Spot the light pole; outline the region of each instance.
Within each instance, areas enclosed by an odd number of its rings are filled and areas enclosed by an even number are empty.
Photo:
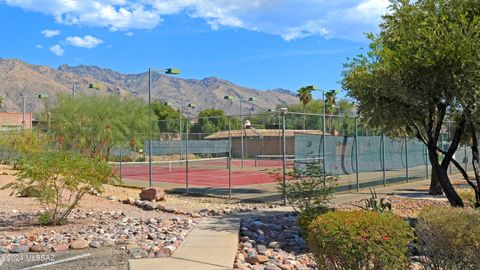
[[[196,104],[190,103],[185,106],[181,105],[180,106],[180,110],[179,108],[180,113],[178,117],[178,130],[180,134],[180,160],[182,159],[183,143],[182,131],[183,127],[182,119],[183,113],[186,108],[191,108],[193,109],[197,106],[195,105]],[[171,103],[170,102],[166,102],[163,104],[167,105],[171,105]],[[188,155],[188,153],[185,154]]]
[[[245,98],[238,98],[240,106],[240,112],[241,130],[241,166],[243,169],[244,165],[244,137],[243,139],[244,133],[244,127],[242,111],[242,103],[245,101],[252,102],[256,100],[256,99],[252,97],[244,99]],[[234,97],[232,96],[224,96],[224,99],[229,100],[234,100]]]
[[[80,88],[80,84],[78,82],[74,82],[72,85],[72,94],[73,98],[75,98],[76,92],[76,90],[82,89]],[[94,83],[89,83],[88,86],[89,89],[94,89],[99,90],[100,88],[98,84]]]
[[[74,99],[75,97],[75,95],[77,87],[81,86],[76,82],[75,81],[72,85],[72,95]]]
[[[44,99],[48,98],[48,95],[46,94],[41,94],[29,96],[24,95],[26,94],[21,93],[20,96],[22,96],[23,101],[22,116],[22,126],[21,131],[23,132],[25,129],[25,120],[26,102],[26,98],[29,97],[35,97],[40,99]]]
[[[149,187],[152,187],[153,182],[152,181],[152,152],[151,127],[152,129],[151,120],[151,75],[152,71],[162,73],[174,75],[180,74],[180,70],[178,69],[172,68],[162,69],[158,69],[152,70],[154,69],[150,68],[148,70],[148,117],[149,139]]]

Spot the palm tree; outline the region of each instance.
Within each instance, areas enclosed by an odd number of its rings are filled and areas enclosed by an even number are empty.
[[[335,108],[337,108],[336,103],[336,99],[337,91],[335,90],[330,90],[325,92],[325,101],[326,113],[329,114],[333,114]],[[330,117],[330,131],[333,135],[334,134],[335,128],[333,124],[333,117],[334,116]]]
[[[297,96],[302,104],[303,105],[304,117],[303,129],[305,130],[306,126],[306,106],[313,100],[312,93],[312,89],[311,89],[307,87],[301,87],[297,92]]]

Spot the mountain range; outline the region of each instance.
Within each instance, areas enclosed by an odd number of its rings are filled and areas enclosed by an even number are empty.
[[[0,59],[0,95],[3,99],[3,111],[16,112],[22,112],[22,92],[26,98],[26,111],[39,112],[46,106],[44,101],[38,99],[39,93],[48,95],[48,104],[52,104],[58,94],[72,94],[75,83],[75,94],[108,94],[124,96],[135,96],[146,101],[148,100],[148,72],[136,74],[124,74],[111,69],[85,65],[71,66],[64,64],[55,69],[47,66],[33,65],[17,59]],[[185,79],[152,72],[151,96],[153,100],[169,101],[175,109],[190,103],[197,105],[195,109],[186,108],[187,113],[191,115],[197,114],[199,110],[210,108],[223,109],[226,113],[231,115],[239,113],[239,99],[255,98],[253,102],[244,102],[244,114],[261,112],[278,106],[296,103],[297,99],[294,92],[284,89],[276,89],[263,91],[240,86],[228,81],[213,77],[205,78],[200,80],[192,79]],[[92,89],[87,86],[92,83],[98,85],[98,89]],[[224,100],[226,95],[233,96],[235,100]]]

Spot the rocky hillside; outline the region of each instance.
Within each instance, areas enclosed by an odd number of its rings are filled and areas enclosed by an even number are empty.
[[[16,59],[0,59],[0,94],[3,98],[3,111],[21,111],[22,100],[20,94],[24,92],[27,97],[27,111],[39,111],[46,105],[43,101],[34,97],[41,93],[49,95],[49,103],[53,103],[57,95],[61,93],[72,93],[72,84],[79,83],[76,92],[86,94],[99,94],[132,95],[147,100],[148,94],[148,73],[132,74],[125,74],[109,69],[83,65],[72,67],[65,64],[56,69],[45,66],[32,65]],[[202,109],[209,108],[217,108],[225,110],[228,114],[238,114],[239,110],[238,102],[234,101],[224,100],[225,95],[235,96],[239,98],[257,98],[254,102],[245,104],[244,108],[247,113],[250,108],[254,113],[267,110],[281,104],[289,104],[298,102],[293,92],[283,89],[278,89],[266,91],[261,91],[239,86],[227,81],[213,77],[199,80],[177,78],[156,73],[152,73],[152,98],[170,101],[176,109],[183,104],[194,103],[197,107],[191,114],[195,113]],[[99,90],[88,89],[88,83],[95,83],[99,85]]]

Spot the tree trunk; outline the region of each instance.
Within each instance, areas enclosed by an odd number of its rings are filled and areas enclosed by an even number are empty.
[[[480,182],[480,170],[478,166],[480,158],[479,154],[478,143],[479,143],[477,135],[477,131],[474,125],[472,124],[470,128],[472,139],[471,149],[472,151],[472,164],[474,171],[475,176],[476,184],[473,189],[474,189],[475,197],[475,206],[476,208],[480,207],[480,196],[479,192]]]
[[[463,201],[456,191],[451,183],[447,173],[448,167],[448,162],[443,166],[439,165],[438,157],[436,153],[436,145],[429,145],[428,150],[429,148],[429,158],[432,165],[432,170],[435,170],[437,174],[437,178],[451,206],[458,207],[464,207]]]
[[[303,121],[304,119],[303,124],[303,130],[306,130],[306,105],[304,105],[304,112],[303,119],[304,117]]]
[[[433,169],[433,166],[432,168],[430,181],[431,179],[429,190],[429,195],[443,195],[442,187],[438,178],[438,174],[437,170]]]

